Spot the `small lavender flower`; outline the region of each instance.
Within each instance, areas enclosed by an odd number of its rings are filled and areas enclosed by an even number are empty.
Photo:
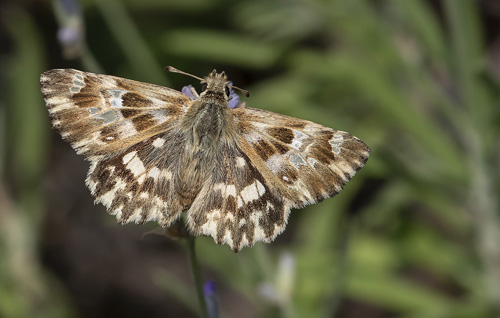
[[[81,38],[81,33],[77,28],[73,27],[63,27],[58,30],[57,35],[58,41],[64,46],[69,46],[74,45],[74,44],[79,42]]]
[[[195,100],[196,98],[192,91],[193,86],[191,85],[187,85],[182,88],[181,92],[192,100]]]
[[[229,108],[233,109],[238,106],[239,101],[239,97],[234,91],[231,87],[230,90],[230,96],[231,98],[229,102]],[[230,87],[232,86],[232,82],[228,82],[228,83]]]
[[[62,47],[64,56],[69,59],[73,59],[80,56],[84,48],[84,24],[78,0],[60,0],[55,2],[55,6],[56,14],[58,18],[60,26],[57,35],[58,40]]]
[[[219,316],[218,300],[215,291],[215,282],[213,281],[208,281],[204,284],[203,291],[204,293],[208,316],[210,318],[218,318]]]

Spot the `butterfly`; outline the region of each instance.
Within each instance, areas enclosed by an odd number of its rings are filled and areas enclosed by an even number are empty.
[[[55,69],[44,72],[40,79],[42,92],[54,127],[73,148],[90,162],[86,184],[98,203],[102,203],[121,224],[154,221],[165,227],[179,219],[184,211],[187,227],[193,235],[210,235],[219,244],[227,244],[236,252],[259,241],[272,242],[285,228],[291,208],[301,208],[337,194],[367,161],[370,150],[364,142],[346,132],[332,129],[312,122],[246,106],[231,108],[229,104],[234,97],[233,89],[245,90],[232,86],[224,72],[218,74],[215,69],[203,79],[170,67],[167,70],[192,76],[201,82],[203,91],[199,94],[192,88],[185,94],[169,88],[112,76],[96,74],[70,69]]]

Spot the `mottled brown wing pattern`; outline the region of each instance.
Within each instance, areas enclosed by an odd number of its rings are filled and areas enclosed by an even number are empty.
[[[120,223],[135,222],[157,221],[162,225],[168,225],[182,210],[172,181],[175,168],[179,167],[178,148],[183,149],[179,144],[182,140],[176,127],[179,118],[186,112],[192,101],[180,92],[167,88],[112,76],[88,73],[70,69],[57,69],[44,72],[41,76],[41,88],[54,126],[79,154],[83,154],[91,164],[86,183],[98,202],[106,206],[109,212],[116,216]]]
[[[89,73],[71,69],[55,69],[44,72],[41,76],[41,90],[46,102],[53,125],[78,153],[88,156],[95,155],[106,155],[110,153],[120,151],[129,146],[153,136],[166,129],[181,116],[185,113],[192,102],[188,97],[177,91],[167,88],[112,76]]]
[[[235,114],[239,119],[238,126],[242,135],[251,147],[253,164],[263,173],[267,172],[266,179],[281,191],[286,197],[286,201],[291,207],[300,208],[306,205],[319,202],[326,198],[336,195],[344,186],[366,162],[369,156],[370,150],[361,140],[345,132],[331,129],[315,123],[259,109],[246,108],[244,109],[235,109]]]
[[[363,142],[348,133],[331,129],[311,122],[257,109],[248,108],[234,109],[234,114],[238,119],[238,130],[239,136],[234,145],[227,145],[222,149],[213,173],[194,201],[188,212],[188,223],[192,232],[196,234],[211,235],[218,244],[227,244],[237,251],[247,245],[251,246],[258,241],[270,242],[284,230],[291,208],[300,208],[336,195],[343,187],[367,161],[370,150]]]
[[[224,73],[213,72],[202,81],[210,88],[192,100],[180,92],[167,88],[111,76],[88,73],[69,69],[47,71],[41,75],[41,88],[54,126],[79,154],[84,154],[91,164],[86,183],[97,202],[102,203],[121,223],[155,221],[166,227],[186,211],[189,230],[196,235],[211,235],[218,244],[227,244],[235,251],[259,241],[270,242],[284,230],[290,210],[321,201],[338,193],[343,187],[367,161],[370,150],[361,140],[345,132],[334,130],[314,123],[258,109],[242,107],[233,109],[228,108],[229,95],[225,95],[228,82]]]
[[[289,209],[280,188],[273,187],[253,164],[247,155],[234,144],[224,146],[218,157],[213,172],[187,212],[187,219],[190,230],[197,235],[203,234],[212,236],[218,244],[228,244],[233,250],[238,251],[245,246],[251,246],[258,241],[271,242],[285,227]]]
[[[173,221],[178,218],[185,207],[181,203],[177,187],[179,182],[176,178],[182,166],[180,153],[178,149],[183,149],[179,144],[183,139],[177,130],[172,129],[133,145],[117,155],[90,157],[91,164],[86,183],[97,202],[102,203],[118,220],[122,224],[132,222],[140,224],[149,221],[156,221],[163,226],[167,226]]]

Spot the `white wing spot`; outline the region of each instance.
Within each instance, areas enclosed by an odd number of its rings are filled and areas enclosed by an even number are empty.
[[[263,230],[260,226],[260,221],[259,221],[261,214],[261,212],[254,211],[249,217],[248,219],[255,225],[254,234],[255,240],[259,240],[265,237],[265,233]]]
[[[236,167],[240,168],[245,166],[246,164],[246,163],[243,157],[237,157],[236,160]]]
[[[133,122],[129,121],[125,121],[121,123],[120,123],[118,128],[117,128],[120,138],[126,138],[134,135],[137,134],[137,130],[136,130],[134,125]]]
[[[112,97],[108,100],[110,100],[111,107],[118,108],[123,107],[122,102],[122,97],[127,91],[125,90],[115,89],[106,90],[111,94]]]
[[[257,180],[256,183],[256,185],[259,196],[260,197],[264,195],[266,191],[265,188],[259,180]]]
[[[207,235],[211,235],[217,233],[217,228],[218,222],[221,216],[220,214],[220,210],[214,210],[209,212],[208,212],[206,216],[207,218],[207,222],[202,225],[202,232]]]
[[[123,160],[123,164],[125,164],[125,165],[134,157],[137,152],[136,151],[132,151],[134,152],[131,152],[125,155],[122,160]]]
[[[78,93],[80,92],[82,88],[86,86],[84,82],[84,77],[79,74],[75,73],[73,77],[73,82],[72,80],[73,85],[70,89],[70,92],[73,93]]]
[[[78,87],[83,88],[85,85],[85,83],[76,79],[74,79],[73,82],[74,85]]]
[[[236,190],[235,185],[227,185],[226,188],[226,196],[231,196],[236,197]]]
[[[118,219],[121,219],[123,206],[122,204],[120,207],[110,213],[112,215],[116,215],[114,216]]]
[[[292,165],[298,170],[299,170],[301,165],[304,165],[305,167],[306,163],[305,160],[298,154],[293,152],[289,154],[289,160]]]
[[[240,195],[244,202],[247,203],[258,199],[261,195],[261,193],[263,194],[265,193],[265,189],[261,183],[257,180],[255,182],[249,185],[243,189],[240,193]]]
[[[332,152],[338,155],[339,154],[341,153],[341,149],[340,147],[343,143],[344,138],[343,135],[339,134],[334,134],[333,138],[329,141],[329,143],[332,147]]]
[[[231,196],[236,197],[236,190],[235,185],[227,185],[223,183],[219,183],[215,185],[214,184],[213,191],[221,191],[222,195],[225,197]]]
[[[143,163],[137,155],[137,151],[134,151],[124,156],[123,159],[124,164],[126,164],[126,168],[131,171],[134,176],[136,177],[140,176],[141,177],[137,179],[141,184],[145,177],[146,176],[142,174],[144,174],[146,170]]]
[[[125,189],[127,184],[121,178],[117,178],[114,187],[109,191],[104,194],[98,198],[96,199],[99,201],[104,205],[109,208],[118,191],[121,190]]]
[[[163,179],[170,180],[172,176],[172,173],[169,171],[165,169],[162,169],[159,175],[159,178]]]
[[[311,157],[310,156],[307,160],[307,161],[312,167],[316,167],[315,166],[318,162],[317,160]]]
[[[102,119],[104,124],[108,124],[114,122],[118,120],[118,118],[117,114],[113,111],[110,110],[110,111],[105,112],[96,116],[96,118],[101,119]]]
[[[292,130],[294,134],[294,138],[292,141],[291,146],[297,150],[300,150],[303,145],[303,140],[307,138],[308,136],[305,134],[301,132],[296,130]]]
[[[279,172],[282,168],[284,164],[283,160],[280,155],[276,154],[275,154],[268,158],[268,159],[266,162],[266,164],[271,171],[275,173]]]
[[[140,208],[135,209],[131,216],[127,219],[127,222],[131,222],[138,223],[142,218],[142,207],[138,207]]]
[[[161,138],[157,138],[157,140],[156,138],[152,144],[155,148],[161,148],[165,143],[165,139]]]
[[[84,81],[84,77],[80,74],[79,73],[75,73],[74,76],[74,78],[78,80],[83,82]]]
[[[143,175],[139,175],[141,176],[137,178],[137,182],[140,184],[142,184],[144,181],[146,177],[146,174],[141,174]]]
[[[156,181],[159,177],[160,173],[160,169],[156,167],[154,167],[150,169],[147,175],[147,176],[152,178]]]
[[[158,124],[164,123],[165,122],[171,119],[171,116],[167,115],[166,111],[163,109],[157,109],[152,112],[153,117],[155,118]]]
[[[148,222],[151,221],[155,221],[160,219],[159,214],[159,210],[158,206],[154,206],[153,208],[149,210],[146,221]]]
[[[223,238],[224,243],[228,244],[229,246],[233,246],[233,242],[231,234],[232,233],[228,230],[226,230],[226,231]]]

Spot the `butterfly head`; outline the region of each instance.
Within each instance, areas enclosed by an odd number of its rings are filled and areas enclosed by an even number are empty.
[[[222,97],[225,101],[229,101],[231,98],[231,82],[229,82],[227,77],[224,71],[218,74],[215,69],[210,73],[210,74],[201,81],[202,87],[202,91],[200,95],[202,97],[206,96],[211,97],[222,99]]]

